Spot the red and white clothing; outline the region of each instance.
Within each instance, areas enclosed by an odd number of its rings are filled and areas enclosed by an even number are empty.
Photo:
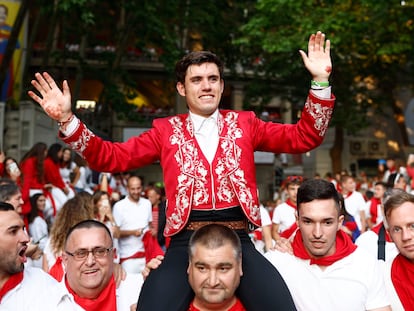
[[[360,192],[356,191],[354,191],[344,195],[345,204],[345,208],[348,213],[352,216],[353,216],[356,223],[360,231],[362,228],[362,226],[360,212],[366,213],[365,212],[365,207],[366,205],[365,200],[363,196]]]
[[[149,231],[149,225],[152,221],[152,203],[147,199],[142,197],[136,202],[132,201],[127,195],[127,197],[117,202],[113,208],[113,214],[116,224],[119,226],[120,230],[136,230],[144,228],[144,232]],[[142,238],[144,234],[138,237],[132,235],[125,237],[118,238],[120,260],[122,265],[127,272],[135,273],[139,273],[145,268],[145,250]],[[137,258],[132,258],[124,261],[125,258],[130,258],[131,256]],[[141,252],[141,256],[133,256]]]
[[[382,204],[381,199],[374,197],[369,201],[368,206],[367,212],[366,214],[367,218],[371,218],[371,221],[374,227],[383,221],[383,217],[381,208]]]
[[[316,264],[311,264],[309,259],[305,260],[289,254],[276,251],[267,252],[265,256],[278,270],[285,281],[292,295],[296,307],[298,311],[328,311],[369,310],[388,306],[389,302],[386,291],[382,272],[377,260],[366,254],[364,250],[358,248],[349,255],[339,260],[328,266],[323,270]]]
[[[248,220],[257,226],[260,226],[260,215],[255,172],[254,151],[258,150],[279,153],[302,153],[317,147],[322,141],[333,111],[334,97],[327,99],[317,97],[311,91],[298,124],[283,124],[261,121],[253,112],[220,110],[218,116],[217,125],[219,137],[217,152],[210,164],[200,148],[195,135],[196,130],[188,113],[154,120],[152,129],[123,143],[114,143],[106,142],[92,133],[76,117],[68,127],[68,132],[61,139],[86,158],[91,168],[100,171],[122,172],[144,166],[159,160],[163,168],[168,206],[166,213],[167,221],[164,233],[168,236],[174,235],[185,227],[192,209],[202,210],[221,209],[237,206],[241,206]]]
[[[112,303],[116,304],[116,311],[130,311],[130,306],[136,303],[144,280],[141,274],[127,273],[126,278],[122,280],[118,288],[114,288],[114,292],[115,296],[113,297],[108,293],[112,291],[107,288],[104,289],[105,295],[97,299],[95,307],[93,300],[83,299],[83,301],[87,303],[90,309],[84,309],[78,304],[77,304],[72,290],[67,288],[67,282],[65,282],[65,278],[59,283],[59,287],[66,292],[70,300],[75,307],[69,310],[80,311],[84,310],[89,311],[107,310],[99,307],[97,304],[102,304],[106,306],[110,305]],[[112,280],[107,286],[113,285]],[[96,307],[98,309],[93,309]]]
[[[26,267],[23,272],[23,277],[17,284],[13,284],[7,292],[2,294],[0,302],[0,310],[4,311],[27,310],[63,311],[68,311],[75,310],[74,305],[71,301],[66,291],[62,290],[59,286],[58,282],[51,277],[41,269]]]
[[[414,264],[406,259],[403,255],[398,255],[390,261],[387,261],[385,269],[385,276],[384,276],[387,289],[391,302],[391,306],[393,311],[404,311],[413,310],[414,306],[414,299],[413,301],[414,293]]]
[[[283,233],[283,232],[291,227],[296,221],[296,206],[288,199],[283,203],[279,204],[274,210],[272,220],[272,222],[279,225],[279,233]]]

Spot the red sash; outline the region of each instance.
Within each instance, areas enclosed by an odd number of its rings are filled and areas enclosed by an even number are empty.
[[[90,311],[117,311],[116,300],[116,286],[115,281],[113,275],[108,284],[96,299],[83,298],[77,295],[70,287],[65,277],[65,284],[69,292],[73,295],[75,302],[79,305],[84,309]]]
[[[414,264],[406,258],[399,253],[393,261],[391,269],[391,276],[392,282],[402,304],[405,310],[414,310]]]
[[[21,283],[23,279],[23,271],[21,271],[10,276],[8,280],[5,283],[1,289],[0,287],[0,303],[5,295],[11,290]]]
[[[144,245],[145,251],[146,262],[148,262],[153,258],[157,257],[159,255],[164,255],[164,252],[160,246],[158,242],[156,237],[152,236],[151,232],[149,229],[144,235],[142,239]]]
[[[237,299],[234,305],[227,310],[222,310],[225,311],[246,311],[246,310],[239,299]],[[189,307],[188,311],[199,311],[201,310],[194,306],[193,302],[192,301]]]
[[[354,252],[357,247],[350,238],[344,231],[340,230],[337,231],[336,240],[336,250],[333,255],[327,256],[320,258],[312,258],[307,251],[304,246],[300,230],[298,230],[294,238],[292,245],[294,255],[302,259],[310,259],[310,264],[314,264],[322,266],[328,266],[345,257]]]
[[[120,263],[121,263],[127,260],[132,259],[144,258],[145,256],[145,251],[139,251],[130,256],[122,258],[120,258]]]

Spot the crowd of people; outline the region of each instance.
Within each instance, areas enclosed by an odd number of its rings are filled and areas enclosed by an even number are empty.
[[[272,214],[259,202],[253,153],[257,150],[276,153],[305,153],[321,144],[329,124],[335,100],[328,81],[331,73],[330,41],[320,31],[310,36],[307,53],[301,50],[300,55],[313,80],[300,119],[297,124],[281,124],[263,121],[252,112],[224,110],[218,108],[224,88],[223,63],[215,54],[206,51],[190,52],[176,64],[177,92],[187,100],[188,113],[155,120],[150,130],[123,143],[107,142],[96,135],[71,111],[71,94],[66,80],[61,90],[48,73],[36,73],[29,94],[59,126],[59,138],[67,145],[36,143],[19,162],[2,154],[0,196],[0,306],[2,310],[136,310],[200,311],[327,310],[414,310],[412,277],[413,253],[414,196],[408,192],[405,173],[390,167],[383,173],[386,183],[380,180],[360,193],[354,176],[344,173],[336,180],[287,176],[279,204],[272,203]],[[142,178],[130,172],[158,160],[163,168],[165,193],[153,186],[146,188]],[[87,181],[90,169],[101,173],[95,186]]]

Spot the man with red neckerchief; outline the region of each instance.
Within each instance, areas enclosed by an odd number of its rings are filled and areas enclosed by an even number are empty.
[[[25,267],[24,264],[27,260],[25,253],[29,241],[29,237],[26,232],[24,222],[11,204],[0,202],[0,310],[4,311],[9,310],[24,310],[67,311],[74,310],[74,306],[67,295],[66,291],[60,289],[56,280],[39,268]]]
[[[226,226],[213,224],[202,227],[193,233],[188,246],[189,262],[187,271],[189,282],[195,294],[194,300],[191,303],[188,311],[208,311],[212,310],[231,311],[246,311],[239,299],[235,296],[235,292],[240,282],[240,278],[243,274],[242,267],[242,251],[240,239],[236,233]]]
[[[282,237],[289,238],[296,228],[296,223],[295,225],[296,217],[296,201],[297,191],[303,181],[303,176],[288,176],[284,182],[285,190],[287,194],[287,198],[286,201],[278,205],[275,209],[273,213],[272,220],[272,234],[273,240],[278,241]]]
[[[385,218],[388,224],[388,230],[391,237],[400,253],[391,261],[387,262],[385,273],[385,278],[387,287],[391,300],[391,305],[394,310],[414,310],[414,195],[408,193],[399,189],[394,189],[392,194],[386,200],[384,204]]]
[[[297,216],[298,230],[293,239],[292,245],[293,254],[271,251],[265,255],[278,270],[286,282],[294,300],[297,310],[311,311],[352,310],[391,310],[388,302],[382,271],[377,260],[373,258],[353,244],[351,239],[341,228],[344,217],[341,213],[341,199],[333,184],[328,181],[320,179],[311,179],[304,182],[298,190],[297,201]]]
[[[65,244],[65,251],[62,255],[62,258],[66,273],[60,285],[68,291],[70,298],[80,307],[76,310],[99,311],[130,310],[131,305],[134,305],[138,298],[143,279],[142,274],[127,273],[126,277],[121,282],[117,288],[113,273],[114,267],[114,253],[112,236],[106,225],[101,222],[94,220],[85,220],[75,225],[68,231]]]

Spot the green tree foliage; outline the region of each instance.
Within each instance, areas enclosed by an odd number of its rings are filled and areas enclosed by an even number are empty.
[[[249,99],[262,100],[262,104],[266,104],[270,95],[284,95],[294,102],[300,102],[309,86],[309,75],[307,75],[298,52],[299,48],[306,51],[308,35],[319,30],[323,31],[332,43],[332,55],[334,67],[331,78],[337,100],[332,124],[337,128],[337,140],[334,148],[341,148],[343,129],[352,134],[369,125],[368,111],[382,112],[385,106],[392,106],[396,113],[400,112],[393,97],[395,91],[399,86],[413,83],[414,27],[414,2],[406,1],[404,6],[397,0],[387,1],[365,0],[356,1],[332,0],[328,1],[304,0],[291,1],[287,0],[262,0],[257,3],[256,8],[247,24],[242,27],[243,36],[236,41],[247,57],[244,64],[249,69],[254,70],[258,83],[250,84]],[[333,154],[340,159],[340,149]],[[274,82],[262,84],[263,79]]]

